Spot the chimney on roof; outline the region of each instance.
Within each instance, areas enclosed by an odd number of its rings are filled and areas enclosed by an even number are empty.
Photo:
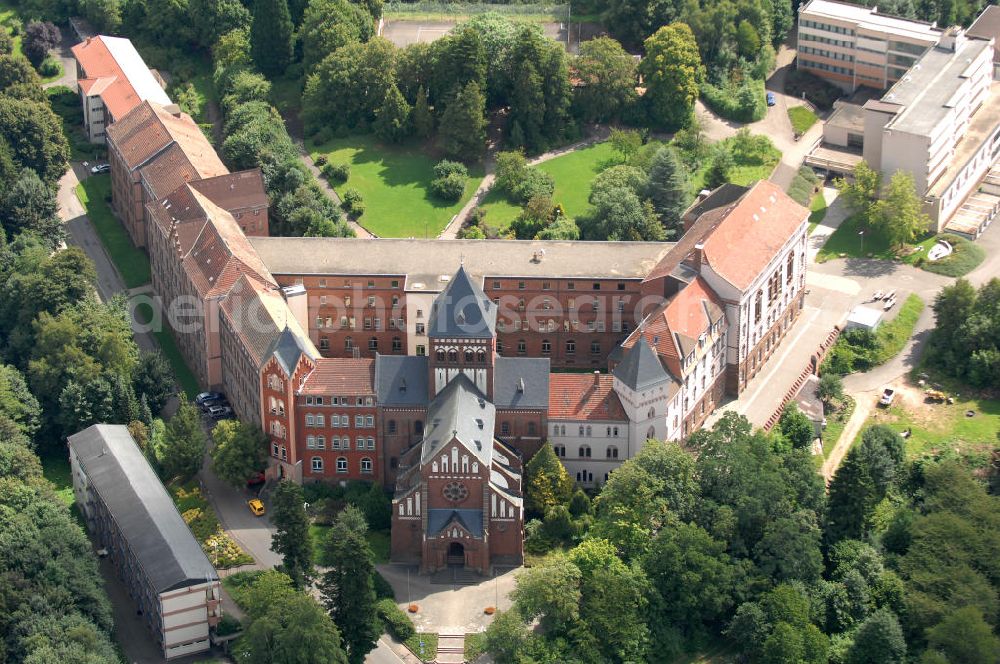
[[[594,387],[599,386],[601,373],[598,369],[593,372],[594,382]]]
[[[517,388],[517,392],[520,393],[524,393],[525,391],[525,383],[523,377],[521,377],[518,381]]]
[[[696,271],[700,273],[702,268],[704,244],[701,242],[695,244],[694,248],[689,256],[689,265]]]

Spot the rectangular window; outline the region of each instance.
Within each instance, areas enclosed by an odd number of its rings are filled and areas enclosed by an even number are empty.
[[[364,416],[358,415],[359,416],[355,416],[355,427],[359,427],[359,428],[364,426]]]

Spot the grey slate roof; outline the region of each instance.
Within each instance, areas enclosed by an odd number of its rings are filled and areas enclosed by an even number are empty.
[[[378,404],[382,406],[413,406],[426,407],[429,399],[428,384],[428,358],[424,356],[411,356],[377,355],[375,365],[375,388]]]
[[[282,366],[286,374],[291,375],[300,357],[304,354],[311,358],[315,359],[311,351],[309,343],[304,343],[287,325],[272,345],[267,355],[273,354]]]
[[[428,338],[486,338],[495,336],[497,306],[470,277],[463,267],[459,268],[444,291],[436,297],[431,309],[428,330]]]
[[[125,426],[97,424],[69,437],[69,444],[76,452],[81,465],[93,488],[107,507],[139,561],[143,572],[157,593],[218,579],[218,575],[185,523],[163,485],[157,477]]]
[[[449,381],[429,405],[421,452],[421,465],[428,463],[437,451],[454,439],[467,449],[483,464],[488,466],[492,461],[493,441],[495,422],[495,406],[487,400],[463,372]]]
[[[549,384],[550,362],[549,358],[510,358],[499,356],[495,358],[494,373],[493,400],[497,408],[547,409],[549,401]]]
[[[672,380],[657,356],[656,352],[650,345],[645,336],[641,336],[625,354],[620,364],[615,367],[613,375],[633,390],[639,391],[663,381]]]
[[[452,521],[456,522],[476,537],[483,537],[483,511],[479,509],[446,509],[435,508],[427,510],[428,521],[427,528],[427,536],[433,536],[445,529]]]

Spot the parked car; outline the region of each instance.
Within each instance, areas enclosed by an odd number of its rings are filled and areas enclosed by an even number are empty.
[[[262,516],[265,512],[265,508],[261,500],[255,498],[248,501],[248,506],[251,512],[256,516]]]
[[[200,405],[203,411],[207,412],[213,407],[225,407],[229,406],[228,401],[224,397],[220,398],[212,399],[207,400]]]
[[[203,392],[198,394],[195,398],[195,403],[199,406],[210,400],[220,400],[225,398],[224,394],[217,392]]]
[[[885,388],[880,398],[879,403],[882,406],[887,407],[891,405],[894,399],[895,395],[895,390],[891,388]]]
[[[247,486],[252,488],[260,485],[265,483],[266,480],[264,472],[259,472],[252,475],[247,481]]]
[[[91,169],[91,174],[99,174],[106,173],[110,171],[110,166],[107,162],[94,165]]]
[[[233,410],[228,406],[211,406],[207,412],[213,419],[218,420],[227,418],[232,416]]]
[[[766,100],[767,106],[771,107],[776,105],[776,95],[772,92],[766,92]]]

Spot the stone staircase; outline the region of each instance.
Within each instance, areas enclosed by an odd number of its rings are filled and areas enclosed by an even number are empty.
[[[833,330],[821,345],[814,357],[806,366],[784,396],[779,406],[763,426],[764,431],[770,431],[777,423],[781,416],[785,407],[795,396],[807,378],[811,375],[819,373],[819,367],[828,352],[838,337],[841,330],[835,325]]]
[[[480,576],[477,572],[459,567],[450,567],[433,573],[430,577],[431,584],[446,585],[475,585],[481,583],[486,577]]]
[[[465,660],[464,653],[464,643],[465,637],[464,633],[456,632],[445,633],[443,632],[438,635],[438,643],[437,654],[435,660],[435,664],[464,664]]]

